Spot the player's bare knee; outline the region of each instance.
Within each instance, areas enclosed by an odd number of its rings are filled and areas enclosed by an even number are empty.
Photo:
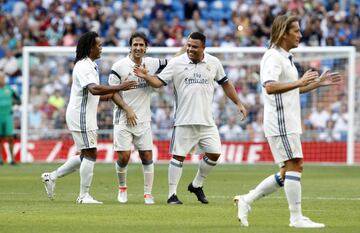
[[[95,148],[91,148],[87,149],[82,149],[81,151],[81,155],[83,155],[83,157],[87,159],[92,161],[96,161],[97,157],[97,149]]]
[[[150,150],[146,150],[148,151],[139,151],[139,155],[142,161],[152,161],[152,151]]]
[[[183,156],[173,155],[172,158],[181,162],[183,162],[185,159],[185,157]]]
[[[130,159],[130,153],[131,155],[130,151],[117,151],[117,154],[119,163],[126,166],[128,163]]]
[[[285,162],[285,166],[283,167],[285,170],[286,171],[294,171],[302,173],[303,169],[303,159],[299,158],[296,158],[289,160]]]
[[[209,159],[213,161],[217,161],[220,156],[220,154],[216,154],[206,153],[206,155]]]

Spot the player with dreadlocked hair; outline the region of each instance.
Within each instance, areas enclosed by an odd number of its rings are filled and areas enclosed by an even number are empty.
[[[77,44],[75,64],[72,75],[72,82],[70,98],[66,113],[66,120],[68,127],[71,131],[75,143],[81,156],[70,157],[64,164],[54,171],[49,173],[43,173],[41,177],[45,187],[48,196],[52,201],[54,198],[54,191],[56,179],[71,173],[80,167],[80,193],[76,203],[83,204],[101,204],[102,202],[96,200],[90,196],[89,192],[93,176],[94,165],[97,157],[97,107],[100,100],[107,100],[111,99],[125,111],[130,117],[134,115],[133,111],[126,105],[117,91],[130,89],[138,83],[135,81],[128,81],[116,86],[99,85],[99,79],[98,66],[94,61],[100,58],[102,47],[101,40],[96,32],[87,32],[81,36]]]

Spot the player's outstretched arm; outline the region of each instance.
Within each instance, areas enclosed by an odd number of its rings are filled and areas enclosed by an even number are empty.
[[[300,88],[300,92],[306,88],[304,87],[309,87],[317,81],[315,80],[319,77],[317,71],[307,70],[303,76],[299,79],[295,81],[291,82],[276,82],[278,81],[267,82],[265,85],[265,89],[267,93],[267,94],[271,95],[272,94],[280,94],[298,88]]]
[[[111,86],[105,85],[89,84],[87,87],[92,94],[95,95],[105,95],[113,93],[120,91],[132,89],[138,83],[135,81],[125,81],[121,83],[122,84]]]
[[[127,118],[127,123],[131,126],[136,126],[137,124],[137,117],[134,111],[127,105],[123,99],[118,93],[114,93],[112,96],[112,98],[113,102],[126,112]]]
[[[156,88],[160,87],[164,85],[165,84],[154,75],[150,75],[147,70],[145,64],[142,66],[135,66],[133,71],[135,75],[139,77],[144,79],[149,85]]]
[[[315,89],[319,87],[324,86],[335,85],[341,83],[343,79],[341,75],[337,72],[330,72],[329,70],[325,70],[319,77],[315,79],[315,82],[311,83],[308,85],[300,88],[300,93],[305,93]]]
[[[343,81],[343,76],[338,72],[332,72],[328,70],[326,71],[324,71],[322,75],[319,78],[319,85],[322,86],[336,85],[342,83]]]
[[[236,104],[237,108],[239,114],[241,114],[241,120],[243,120],[245,119],[247,115],[247,111],[243,104],[241,103],[240,99],[239,99],[234,87],[231,82],[230,83],[229,81],[222,84],[222,87],[227,97],[228,97]]]

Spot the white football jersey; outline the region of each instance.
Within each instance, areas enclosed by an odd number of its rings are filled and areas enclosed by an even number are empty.
[[[288,57],[293,55],[280,48],[271,48],[265,52],[260,65],[260,75],[264,100],[264,131],[266,137],[273,136],[285,135],[293,133],[300,134],[302,133],[301,125],[300,98],[299,88],[279,94],[274,94],[268,95],[264,87],[266,83],[273,81],[285,83],[298,80],[298,72],[293,61]]]
[[[196,64],[191,61],[186,53],[170,60],[169,63],[157,77],[165,83],[172,81],[174,86],[176,111],[175,112],[175,126],[186,125],[197,125],[214,126],[215,123],[212,112],[212,104],[215,86],[215,81],[221,84],[228,81],[221,63],[217,58],[204,52],[204,59],[200,62]]]
[[[94,95],[88,90],[87,86],[92,83],[99,84],[99,75],[97,69],[97,64],[89,58],[85,58],[77,62],[74,67],[72,74],[72,82],[70,98],[67,108],[66,113],[66,120],[68,127],[71,131],[87,131],[94,130],[98,129],[97,122],[97,109],[100,97],[99,95]]]
[[[138,85],[133,89],[125,91],[119,92],[126,104],[130,106],[137,116],[137,121],[138,123],[151,121],[151,114],[150,105],[151,95],[153,88],[147,84],[145,80],[136,76],[133,72],[133,70],[136,64],[131,60],[129,56],[126,57],[116,62],[112,67],[111,72],[109,76],[109,85],[118,85],[122,82],[126,80],[134,80],[138,82]],[[158,73],[165,67],[167,63],[167,59],[161,59],[149,57],[143,57],[142,60],[142,66],[144,63],[150,74],[154,74]],[[113,121],[114,124],[126,124],[127,120],[126,113],[115,104],[114,110]]]

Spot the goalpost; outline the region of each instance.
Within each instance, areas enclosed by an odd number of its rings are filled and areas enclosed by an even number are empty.
[[[301,97],[302,115],[304,134],[302,138],[304,150],[305,161],[324,163],[344,163],[351,165],[360,162],[360,156],[355,156],[360,151],[356,150],[356,142],[360,141],[355,133],[360,121],[355,116],[356,96],[356,79],[355,69],[356,51],[354,47],[302,47],[292,50],[295,55],[294,60],[301,70],[311,68],[320,71],[328,68],[342,73],[344,77],[344,84],[339,86],[321,88]],[[29,93],[30,87],[34,86],[33,78],[36,77],[37,82],[42,78],[47,80],[49,85],[57,80],[58,64],[62,64],[66,69],[70,69],[70,61],[75,57],[75,47],[23,47],[22,92],[21,139],[21,162],[46,161],[56,161],[58,155],[64,146],[61,142],[64,137],[68,140],[69,131],[63,127],[55,129],[51,127],[33,129],[29,129],[29,109],[33,108],[32,100],[33,96]],[[249,108],[254,108],[253,102],[255,98],[258,107],[246,124],[242,125],[244,132],[242,139],[236,142],[225,142],[223,149],[225,155],[222,162],[240,162],[246,159],[248,163],[270,161],[269,152],[265,142],[254,139],[251,126],[255,121],[261,110],[258,101],[260,95],[258,83],[260,60],[266,49],[257,47],[235,48],[223,47],[219,48],[205,48],[207,52],[220,58],[230,79],[238,90],[240,95],[245,101],[249,100]],[[129,48],[109,47],[103,47],[102,57],[99,61],[100,65],[101,76],[104,80],[112,64],[120,57],[124,57],[129,52]],[[325,128],[317,128],[311,120],[311,115],[319,104],[330,114]],[[180,48],[164,48],[150,47],[147,52],[149,56],[170,58]],[[49,137],[43,137],[44,130],[49,135],[60,135],[55,137],[50,136],[54,145],[47,153],[47,158],[36,159],[37,148],[43,148],[42,144],[47,144]],[[348,127],[346,131],[335,132],[334,126],[341,115],[341,109],[345,104],[347,108],[347,121]],[[112,159],[111,150],[111,140],[106,140],[100,147],[107,150],[104,161],[108,162]],[[74,152],[71,146],[67,144],[66,155],[62,155],[62,159]],[[37,88],[42,91],[44,83],[37,83]],[[227,110],[232,111],[231,106],[226,104]],[[99,131],[108,136],[109,131]],[[36,65],[30,65],[34,59]],[[61,108],[59,115],[65,110]],[[215,93],[220,93],[218,87]],[[159,145],[159,154],[168,152],[160,152]]]

